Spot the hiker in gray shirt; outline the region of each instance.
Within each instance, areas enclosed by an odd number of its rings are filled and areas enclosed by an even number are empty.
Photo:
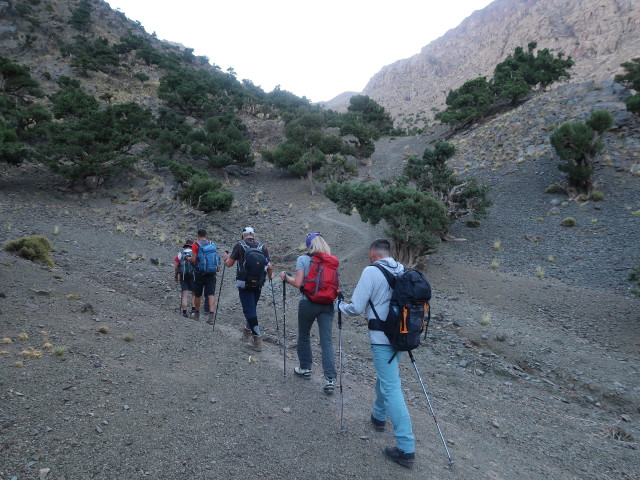
[[[393,425],[397,446],[384,448],[385,455],[390,459],[406,467],[413,467],[415,459],[415,443],[411,421],[402,390],[399,370],[400,352],[395,352],[383,331],[370,329],[369,334],[373,359],[377,377],[375,387],[376,392],[371,421],[377,432],[385,430],[387,416]],[[364,269],[352,295],[351,303],[339,302],[338,307],[345,315],[356,316],[364,313],[368,321],[375,320],[375,315],[368,302],[372,303],[380,319],[386,319],[392,294],[392,291],[384,275],[374,264],[382,266],[395,276],[404,271],[404,266],[391,257],[391,246],[387,239],[376,239],[370,246],[369,257],[372,264]]]

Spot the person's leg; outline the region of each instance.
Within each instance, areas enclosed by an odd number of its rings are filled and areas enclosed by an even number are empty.
[[[215,298],[214,298],[216,282],[216,277],[215,273],[207,276],[206,278],[204,290],[205,297],[207,302],[209,318],[206,322],[213,325],[214,308],[215,304]]]
[[[194,314],[195,318],[199,318],[201,303],[201,299],[204,289],[204,278],[200,275],[196,275],[194,283],[194,302],[195,310]]]
[[[253,335],[260,335],[260,331],[258,326],[258,322],[256,312],[255,292],[250,289],[238,289],[244,316],[245,316],[247,327],[252,330]]]
[[[298,335],[297,352],[300,368],[307,370],[312,370],[312,354],[310,336],[310,331],[314,321],[315,317],[313,310],[313,306],[311,302],[306,300],[299,301],[298,316]]]
[[[333,305],[319,305],[317,309],[321,312],[317,315],[317,319],[322,355],[322,363],[324,375],[327,379],[336,379],[335,356],[332,335],[334,313],[334,309]]]
[[[413,453],[415,449],[415,441],[413,433],[411,420],[407,409],[402,391],[398,365],[401,356],[399,352],[389,364],[389,359],[393,356],[394,350],[389,345],[371,345],[374,365],[377,374],[376,387],[376,397],[373,410],[374,417],[379,420],[385,420],[388,415],[394,427],[394,434],[397,444],[397,448],[406,453]]]

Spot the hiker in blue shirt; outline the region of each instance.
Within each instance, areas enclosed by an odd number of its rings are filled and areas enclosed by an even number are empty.
[[[384,431],[388,416],[393,424],[397,446],[385,448],[384,453],[390,459],[406,467],[413,467],[415,459],[415,443],[411,421],[402,390],[399,370],[400,352],[395,352],[384,332],[370,329],[369,334],[374,365],[377,377],[375,387],[376,392],[371,421],[377,431]],[[392,294],[392,291],[384,275],[374,264],[381,266],[394,275],[399,275],[405,267],[391,257],[391,246],[387,239],[377,239],[370,245],[369,256],[371,264],[364,269],[352,295],[351,303],[339,302],[337,307],[346,315],[354,316],[364,313],[369,322],[375,321],[375,315],[369,303],[371,301],[380,319],[386,319]]]

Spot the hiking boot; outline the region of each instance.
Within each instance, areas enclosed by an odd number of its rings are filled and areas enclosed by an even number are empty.
[[[332,395],[334,393],[335,385],[335,380],[333,379],[326,378],[326,383],[324,387],[323,388],[324,392],[328,395]]]
[[[243,329],[243,335],[242,340],[246,342],[252,342],[252,330],[245,327]]]
[[[308,380],[311,378],[311,369],[304,369],[300,367],[294,367],[294,372],[296,375]]]
[[[384,432],[386,424],[386,421],[382,421],[375,418],[372,413],[371,418],[371,422],[377,432]]]
[[[413,468],[415,461],[415,453],[406,453],[396,447],[386,447],[384,450],[386,457],[395,462],[399,463],[399,464],[408,468]]]
[[[200,317],[200,312],[196,310],[192,312],[192,318],[197,321],[199,321]]]
[[[182,316],[186,318],[189,318],[189,314],[185,311],[183,311]]]
[[[206,321],[207,324],[212,325],[214,324],[214,315],[211,313],[207,314],[208,318]]]
[[[263,346],[262,337],[259,335],[252,335],[252,342],[249,346],[252,350],[260,352],[261,350],[262,352]]]

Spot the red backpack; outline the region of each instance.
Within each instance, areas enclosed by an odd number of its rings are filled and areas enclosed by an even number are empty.
[[[339,282],[337,269],[339,265],[339,259],[331,254],[317,252],[311,255],[310,269],[300,290],[312,302],[323,304],[332,304],[337,297],[339,288]]]

